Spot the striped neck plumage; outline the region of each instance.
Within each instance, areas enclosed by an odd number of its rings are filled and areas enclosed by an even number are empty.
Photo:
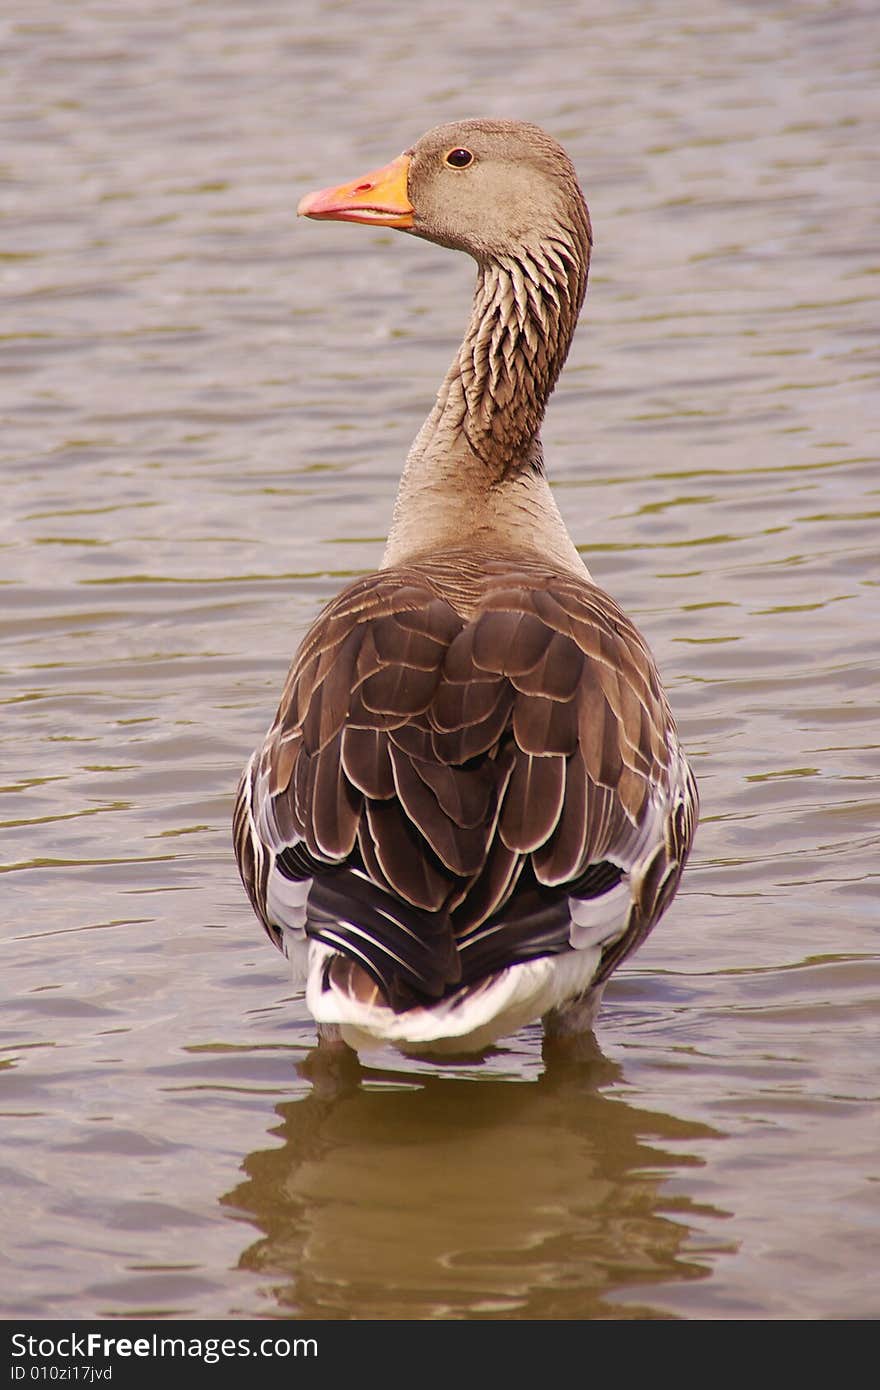
[[[567,356],[586,288],[589,254],[560,235],[546,238],[533,248],[480,263],[471,321],[461,346],[441,388],[429,425],[443,437],[454,431],[464,436],[470,450],[498,479],[527,467],[542,467],[539,432],[547,402]]]

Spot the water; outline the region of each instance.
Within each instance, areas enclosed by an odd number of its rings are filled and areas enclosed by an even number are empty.
[[[2,252],[2,831],[5,982],[2,1016],[3,1315],[39,1317],[877,1317],[878,692],[878,271],[876,200],[880,94],[874,8],[868,3],[509,3],[406,10],[383,3],[94,3],[9,0],[0,39],[5,225]],[[380,229],[295,223],[299,195],[385,162],[432,124],[467,114],[523,116],[549,127],[577,161],[593,216],[597,244],[587,308],[543,436],[559,503],[594,572],[642,626],[660,662],[702,789],[704,817],[682,892],[659,930],[609,986],[592,1062],[545,1069],[535,1028],[467,1069],[401,1063],[391,1053],[334,1082],[309,1070],[313,1028],[247,906],[233,869],[228,822],[238,770],[270,720],[295,643],[323,600],[380,558],[397,472],[467,320],[472,272],[465,259]]]

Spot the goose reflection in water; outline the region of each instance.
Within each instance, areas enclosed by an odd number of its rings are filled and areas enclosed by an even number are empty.
[[[721,1135],[706,1126],[633,1107],[619,1094],[620,1071],[591,1041],[579,1061],[545,1054],[545,1069],[535,1082],[481,1077],[479,1067],[426,1074],[368,1069],[351,1056],[333,1064],[312,1055],[303,1066],[314,1085],[308,1097],[279,1105],[281,1146],[253,1153],[244,1164],[248,1178],[223,1201],[255,1221],[265,1234],[242,1254],[240,1265],[266,1277],[266,1294],[288,1315],[309,1318],[417,1319],[464,1318],[580,1319],[668,1316],[649,1307],[651,1286],[705,1278],[724,1242],[706,1237],[705,1227],[726,1214],[667,1193],[665,1180],[703,1160],[674,1148]]]

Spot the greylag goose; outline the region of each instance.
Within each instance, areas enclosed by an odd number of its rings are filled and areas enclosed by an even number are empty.
[[[235,852],[245,889],[271,940],[288,955],[322,1040],[362,1048],[387,1043],[409,1053],[472,1053],[540,1018],[547,1036],[576,1036],[591,1029],[605,983],[614,969],[643,941],[675,894],[697,820],[698,796],[652,656],[636,627],[592,579],[567,531],[546,480],[539,432],[547,401],[566,358],[586,288],[592,238],[588,212],[573,166],[562,148],[539,127],[514,121],[474,119],[436,127],[383,169],[303,198],[297,211],[307,217],[394,227],[473,256],[478,268],[471,324],[404,466],[381,569],[349,584],[319,615],[294,659],[273,725],[242,775],[234,813]]]

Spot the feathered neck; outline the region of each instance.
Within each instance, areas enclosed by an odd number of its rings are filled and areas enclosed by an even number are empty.
[[[543,525],[547,547],[577,557],[543,477],[540,429],[547,402],[566,359],[586,289],[590,248],[589,223],[585,209],[570,234],[562,230],[514,253],[480,260],[471,319],[460,348],[439,390],[437,401],[410,450],[399,488],[384,565],[399,563],[417,553],[462,541],[506,543],[519,522],[500,501],[507,492],[517,512],[527,506],[534,514],[529,523],[539,544]],[[543,486],[536,490],[527,484],[538,477]]]
[[[474,454],[497,478],[511,469],[540,461],[540,445],[536,457],[531,447],[537,441],[547,402],[567,356],[586,288],[586,265],[574,249],[561,238],[546,241],[537,248],[480,265],[471,321],[456,358],[443,383],[433,415],[439,425],[459,427]]]

